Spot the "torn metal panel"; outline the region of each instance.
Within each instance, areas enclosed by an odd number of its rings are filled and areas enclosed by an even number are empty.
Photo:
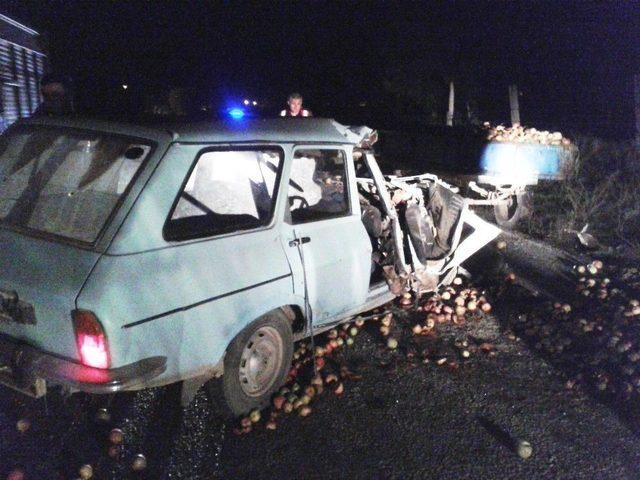
[[[396,295],[401,289],[397,280],[398,274],[404,272],[408,274],[410,288],[419,292],[434,291],[441,286],[450,283],[463,262],[497,236],[501,229],[480,219],[469,209],[473,201],[465,198],[458,194],[458,190],[435,176],[430,174],[408,177],[382,177],[374,160],[367,155],[367,163],[372,173],[374,184],[378,186],[380,201],[392,223],[395,246],[395,269],[388,266],[384,267],[385,278]]]
[[[409,269],[404,260],[403,233],[400,227],[398,216],[394,206],[391,200],[386,182],[373,155],[374,154],[367,153],[364,160],[372,175],[374,184],[377,188],[381,203],[384,208],[384,213],[390,218],[393,238],[396,249],[396,255],[395,262],[400,274],[405,274],[409,273]]]

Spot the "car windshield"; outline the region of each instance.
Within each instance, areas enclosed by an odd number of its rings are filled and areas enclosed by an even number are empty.
[[[104,133],[82,132],[68,129],[33,127],[19,127],[0,136],[0,223],[89,243],[95,241],[117,203],[151,149],[150,145],[133,142],[129,139]]]

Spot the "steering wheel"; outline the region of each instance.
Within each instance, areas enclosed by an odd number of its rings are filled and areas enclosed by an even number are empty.
[[[293,206],[294,202],[296,201],[300,202],[300,204],[295,210],[300,209],[305,209],[310,207],[310,206],[306,198],[296,195],[292,195],[294,196],[289,196],[289,205],[290,209],[294,210],[294,209]]]

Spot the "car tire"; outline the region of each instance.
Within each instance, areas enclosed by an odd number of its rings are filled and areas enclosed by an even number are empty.
[[[293,351],[293,336],[290,322],[282,311],[275,310],[259,318],[239,333],[232,341],[226,351],[224,362],[224,374],[221,380],[221,390],[228,412],[236,416],[243,415],[257,408],[262,408],[268,405],[273,394],[282,384],[290,368]],[[221,392],[213,392],[213,397]]]
[[[494,206],[494,214],[497,225],[508,230],[514,229],[520,220],[527,218],[531,214],[532,196],[531,192],[525,191],[523,193],[511,196],[508,203],[502,203]]]

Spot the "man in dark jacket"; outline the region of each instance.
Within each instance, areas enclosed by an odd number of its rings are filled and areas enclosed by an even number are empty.
[[[73,112],[73,99],[69,80],[61,76],[57,76],[52,74],[48,74],[43,77],[40,84],[43,101],[33,115],[46,116],[53,116],[69,114]]]

